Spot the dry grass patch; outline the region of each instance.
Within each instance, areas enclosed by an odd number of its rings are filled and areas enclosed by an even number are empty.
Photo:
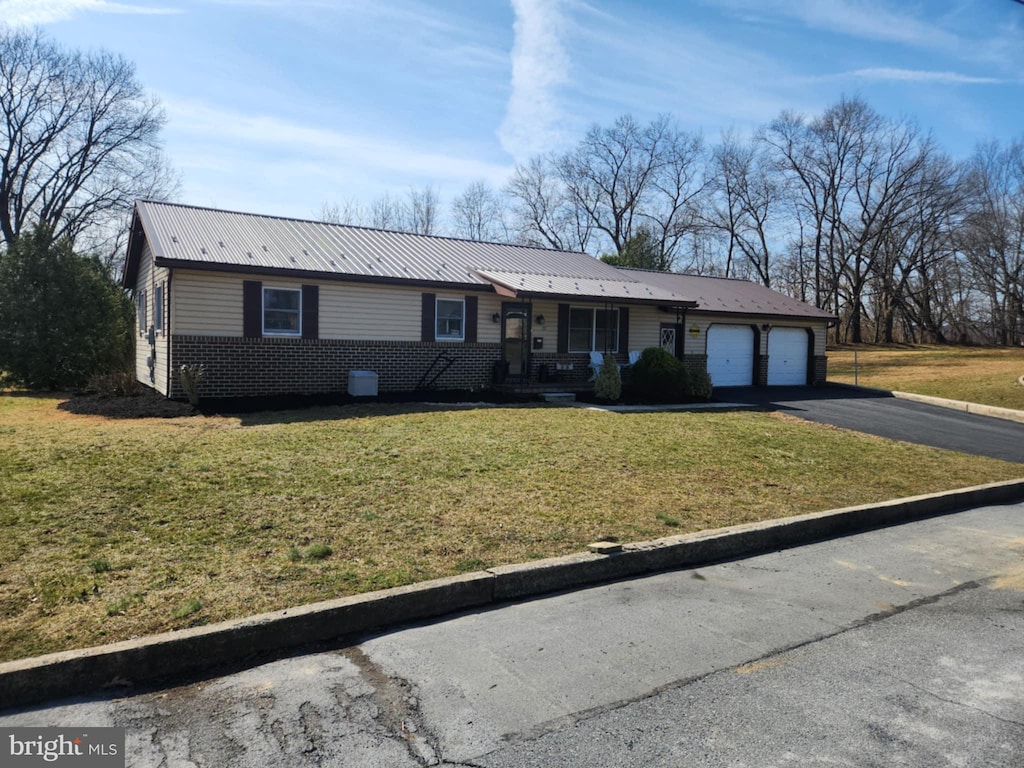
[[[1024,348],[982,348],[927,345],[908,347],[862,345],[857,348],[858,380],[861,385],[935,396],[990,405],[1024,410],[1024,387],[1017,382],[1024,373]],[[829,380],[854,384],[854,348],[842,347],[828,351]]]
[[[747,412],[628,414],[551,407],[433,408],[409,406],[351,406],[241,417],[115,420],[58,412],[55,397],[0,397],[0,562],[0,658],[8,659],[107,642],[507,563],[579,551],[597,539],[638,540],[1016,477],[1019,465],[896,443],[773,415]]]

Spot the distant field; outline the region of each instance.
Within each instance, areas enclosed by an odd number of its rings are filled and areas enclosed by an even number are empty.
[[[1009,408],[1024,410],[1024,387],[1017,383],[1024,372],[1024,348],[985,348],[926,345],[916,346],[889,346],[859,345],[856,350],[859,385],[910,392]],[[835,382],[855,383],[854,347],[840,347],[828,350],[828,379]]]
[[[584,550],[587,543],[606,537],[632,541],[1014,478],[1021,466],[860,435],[775,414],[741,412],[616,413],[550,406],[450,407],[374,404],[245,415],[119,420],[61,412],[53,395],[0,394],[0,660],[108,642],[495,566]]]

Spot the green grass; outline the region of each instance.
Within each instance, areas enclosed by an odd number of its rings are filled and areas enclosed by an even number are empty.
[[[1002,407],[1024,410],[1024,387],[1017,382],[1024,373],[1024,348],[987,348],[926,345],[918,346],[890,346],[860,345],[856,347],[857,369],[856,379],[860,385],[941,397]],[[828,350],[828,378],[833,381],[851,383],[855,382],[854,346]]]
[[[386,405],[351,406],[239,417],[109,420],[57,411],[54,396],[0,396],[0,563],[0,660],[102,643],[498,565],[575,552],[600,539],[632,541],[1017,477],[1021,466],[902,444],[768,414],[745,412],[615,413],[558,407],[435,408]]]

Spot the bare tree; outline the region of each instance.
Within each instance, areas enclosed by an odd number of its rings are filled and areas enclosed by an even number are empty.
[[[502,206],[497,193],[482,179],[468,185],[465,190],[452,201],[450,217],[455,234],[468,239],[491,241],[503,238],[505,234],[502,218]]]
[[[110,240],[112,231],[122,227],[133,200],[142,197],[164,197],[174,193],[177,181],[160,149],[159,135],[166,119],[157,102],[146,95],[135,77],[134,66],[119,56],[104,52],[89,54],[64,51],[37,32],[0,29],[0,230],[5,244],[10,245],[26,227],[40,222],[52,229],[54,238],[89,241],[89,248]]]
[[[720,145],[713,150],[711,160],[713,170],[710,188],[713,193],[713,202],[705,207],[705,220],[713,227],[721,231],[726,240],[725,276],[734,274],[734,260],[741,255],[760,284],[770,287],[772,267],[770,243],[772,236],[769,231],[770,221],[780,204],[781,186],[765,154],[764,146],[754,142],[743,144],[734,134],[725,133]]]
[[[340,204],[324,201],[316,215],[317,220],[328,223],[358,226],[365,226],[370,219],[370,214],[358,201],[352,198],[348,198]]]
[[[972,191],[968,214],[959,235],[959,244],[967,259],[977,287],[987,301],[986,321],[989,339],[1000,344],[1020,344],[1024,338],[1024,140],[1018,140],[1005,147],[996,142],[990,142],[979,147],[970,164]]]
[[[371,203],[369,213],[369,226],[379,229],[392,230],[399,230],[403,228],[404,211],[402,203],[386,192]]]
[[[505,189],[506,196],[510,203],[510,211],[515,240],[519,243],[572,251],[587,251],[592,238],[593,228],[584,211],[574,205],[558,175],[553,155],[535,157],[524,165],[517,165]]]
[[[669,116],[663,114],[644,127],[628,115],[620,117],[611,127],[594,126],[574,150],[561,156],[556,163],[558,174],[569,199],[595,230],[604,234],[616,252],[621,253],[643,223],[657,239],[664,264],[671,266],[680,241],[696,229],[694,206],[705,185],[699,172],[699,161],[702,157],[702,143],[699,137],[683,133]]]
[[[410,187],[403,210],[403,219],[402,230],[416,234],[431,235],[436,234],[440,224],[439,219],[440,199],[438,193],[433,187],[428,185],[420,189]]]

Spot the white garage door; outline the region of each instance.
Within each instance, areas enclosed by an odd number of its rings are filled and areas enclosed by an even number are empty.
[[[770,329],[768,340],[768,385],[806,385],[808,364],[808,334],[804,328],[777,328]]]
[[[748,386],[753,384],[754,332],[750,326],[728,325],[711,325],[707,333],[707,368],[714,387],[735,386]]]

